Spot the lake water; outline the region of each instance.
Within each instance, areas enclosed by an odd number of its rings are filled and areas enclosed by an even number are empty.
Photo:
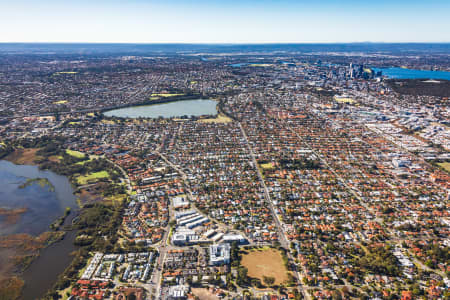
[[[186,116],[217,115],[217,101],[202,99],[196,99],[194,100],[182,100],[174,102],[159,104],[140,106],[136,106],[117,109],[104,112],[104,115],[111,117],[136,118],[140,117],[151,118],[155,118],[162,117],[166,118]]]
[[[382,75],[387,76],[390,78],[401,79],[433,79],[450,80],[450,72],[442,71],[435,71],[423,70],[411,69],[399,68],[372,68],[377,72],[382,70]]]
[[[240,67],[249,65],[251,63],[236,63],[228,65],[234,68],[240,68]]]
[[[19,233],[26,233],[37,236],[41,233],[49,230],[49,226],[54,220],[63,215],[66,207],[71,207],[73,212],[77,207],[76,198],[73,194],[73,190],[67,177],[58,175],[50,171],[39,170],[37,166],[23,165],[16,165],[8,161],[0,160],[0,207],[10,209],[26,207],[27,211],[21,215],[14,224],[6,223],[4,216],[0,221],[0,235]],[[24,271],[23,278],[25,283],[22,293],[21,299],[26,300],[37,299],[52,287],[58,277],[70,263],[72,258],[69,254],[77,248],[73,244],[76,234],[76,230],[67,233],[64,239],[40,251],[40,256]],[[29,179],[46,178],[51,185],[40,185],[37,181],[22,188],[19,187]],[[66,220],[66,224],[70,222],[75,214],[71,213]]]
[[[8,161],[0,160],[0,207],[8,209],[27,208],[26,212],[20,215],[17,221],[13,224],[7,223],[4,217],[0,216],[0,235],[19,233],[26,233],[37,236],[41,233],[49,230],[49,226],[54,220],[63,215],[66,207],[77,208],[76,198],[73,194],[73,190],[67,177],[58,175],[50,171],[45,171],[39,170],[37,166],[23,165],[16,165]],[[19,187],[29,179],[35,178],[46,178],[52,184],[43,186],[36,182],[23,188]]]

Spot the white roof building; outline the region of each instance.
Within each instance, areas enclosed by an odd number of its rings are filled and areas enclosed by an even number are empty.
[[[210,265],[216,265],[229,264],[230,262],[230,254],[231,248],[230,244],[226,243],[222,243],[224,244],[218,244],[210,245],[209,251],[210,253]]]

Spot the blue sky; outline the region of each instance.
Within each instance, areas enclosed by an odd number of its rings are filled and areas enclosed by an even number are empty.
[[[341,0],[307,1],[275,0],[230,0],[226,1],[212,0],[169,0],[163,1],[141,0],[38,0],[0,0],[0,42],[111,42],[134,43],[224,43],[353,42],[450,42],[450,1],[434,0],[393,0],[389,1]]]

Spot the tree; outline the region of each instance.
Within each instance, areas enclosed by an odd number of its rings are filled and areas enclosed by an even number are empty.
[[[130,294],[127,298],[127,300],[136,300],[137,299],[135,294],[134,293]]]
[[[262,286],[261,281],[259,279],[255,278],[251,278],[251,280],[250,280],[252,285],[258,288],[261,288]]]
[[[275,283],[275,278],[270,276],[263,276],[263,280],[266,285],[271,286]]]
[[[238,273],[236,283],[240,286],[244,286],[242,285],[248,284],[248,269],[244,267],[240,267],[238,270]]]

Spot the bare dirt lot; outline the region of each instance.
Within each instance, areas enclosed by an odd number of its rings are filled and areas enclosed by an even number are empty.
[[[241,264],[248,269],[248,276],[251,277],[260,279],[262,282],[264,276],[269,276],[275,278],[275,284],[279,284],[284,282],[288,280],[288,272],[286,268],[283,263],[282,255],[278,250],[274,249],[254,249],[243,255],[242,256]]]
[[[205,288],[192,288],[192,293],[196,296],[201,300],[219,300],[219,297],[218,297],[212,293],[212,292]]]

